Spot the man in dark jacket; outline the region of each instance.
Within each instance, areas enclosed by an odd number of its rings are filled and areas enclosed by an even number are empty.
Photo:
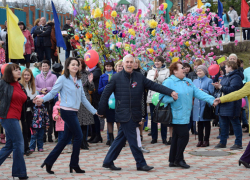
[[[69,18],[66,19],[66,24],[63,26],[62,31],[68,31],[66,32],[68,33],[63,35],[65,43],[67,48],[65,54],[65,61],[70,55],[70,50],[72,49],[71,47],[70,40],[73,35],[74,35],[74,31],[73,27],[70,26],[71,19]]]
[[[153,82],[149,80],[139,72],[133,72],[133,65],[135,61],[134,57],[130,54],[123,57],[123,64],[124,70],[112,76],[112,77],[108,84],[105,88],[100,101],[98,111],[98,115],[105,115],[105,108],[110,96],[114,91],[116,102],[116,106],[115,111],[116,121],[120,123],[121,125],[117,136],[110,148],[103,163],[103,167],[108,168],[112,170],[121,170],[121,168],[116,167],[113,161],[117,158],[125,143],[127,139],[136,162],[137,170],[146,171],[153,169],[153,167],[148,166],[139,147],[138,148],[137,141],[136,128],[138,123],[142,120],[142,110],[141,106],[142,96],[144,89],[148,89],[168,95],[173,97],[175,100],[178,99],[178,94],[172,90],[168,88]]]
[[[42,62],[40,61],[44,60],[44,54],[47,61],[48,60],[51,64],[51,45],[52,47],[51,40],[51,26],[50,26],[46,24],[46,20],[43,16],[40,20],[40,26],[38,26],[34,32],[34,36],[35,34],[37,37],[37,50],[39,62]]]

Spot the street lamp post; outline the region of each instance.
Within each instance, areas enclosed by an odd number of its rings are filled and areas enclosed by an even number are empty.
[[[43,13],[46,20],[46,13],[45,0],[43,0]]]

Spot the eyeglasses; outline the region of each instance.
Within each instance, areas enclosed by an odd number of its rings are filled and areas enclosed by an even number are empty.
[[[183,69],[185,69],[185,67],[180,68]]]

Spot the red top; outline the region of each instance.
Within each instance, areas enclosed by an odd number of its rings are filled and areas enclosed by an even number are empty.
[[[16,119],[20,120],[21,118],[22,107],[26,100],[27,100],[27,96],[26,95],[22,89],[20,84],[18,82],[10,83],[10,85],[14,87],[13,92],[9,109],[6,119]],[[3,119],[2,117],[1,119]]]

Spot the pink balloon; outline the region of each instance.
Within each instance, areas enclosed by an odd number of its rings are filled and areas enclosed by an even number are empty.
[[[211,76],[215,76],[219,71],[220,69],[219,65],[215,64],[214,64],[210,66],[209,65],[208,71]]]
[[[242,100],[242,108],[246,105],[246,101],[243,97]]]

